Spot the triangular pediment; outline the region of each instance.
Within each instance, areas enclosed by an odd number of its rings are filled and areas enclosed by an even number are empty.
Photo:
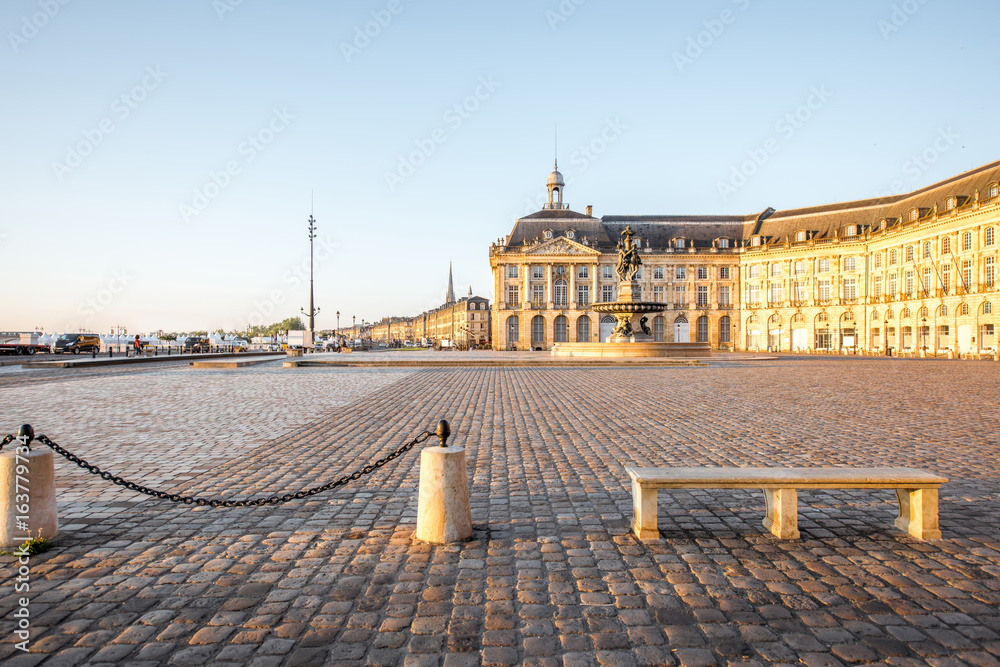
[[[582,244],[564,237],[560,237],[542,243],[536,246],[531,246],[523,252],[527,255],[542,255],[546,256],[561,255],[579,255],[592,256],[601,255],[600,251],[586,246]]]

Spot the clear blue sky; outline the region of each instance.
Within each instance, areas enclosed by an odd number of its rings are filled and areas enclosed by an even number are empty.
[[[438,2],[376,1],[179,0],[167,3],[65,0],[6,0],[0,9],[0,72],[4,93],[0,170],[0,255],[5,277],[0,303],[0,330],[105,330],[119,323],[133,331],[233,328],[290,317],[308,304],[308,216],[313,192],[319,240],[315,273],[319,328],[357,320],[416,313],[442,302],[451,260],[457,289],[493,298],[487,248],[540,198],[553,160],[553,127],[558,123],[560,169],[568,179],[566,198],[577,211],[592,203],[596,214],[718,214],[815,205],[912,190],[999,158],[996,30],[1000,7],[995,1],[849,0],[835,3],[720,0],[709,2],[609,2],[605,0]]]

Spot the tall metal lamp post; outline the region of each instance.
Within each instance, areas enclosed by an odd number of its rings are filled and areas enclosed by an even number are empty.
[[[308,315],[309,321],[309,330],[311,334],[314,330],[314,321],[315,315],[319,313],[320,309],[314,307],[314,289],[313,266],[313,248],[315,235],[315,220],[311,212],[309,219],[308,236],[310,243],[310,307],[308,312],[300,308],[301,313]]]

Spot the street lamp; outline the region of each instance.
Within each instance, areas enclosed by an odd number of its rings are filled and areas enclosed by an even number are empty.
[[[337,323],[337,335],[339,336],[341,335],[339,322],[340,314],[340,313],[339,309],[336,313]]]
[[[926,317],[922,318],[921,336],[923,340],[922,347],[924,353],[926,356],[927,342],[927,337],[928,333],[926,325]]]
[[[311,212],[309,219],[308,236],[310,243],[310,308],[308,312],[301,308],[299,309],[303,314],[307,314],[309,318],[309,330],[311,335],[314,330],[314,321],[315,315],[319,313],[320,309],[314,307],[314,290],[313,267],[313,248],[315,235],[315,220]]]
[[[352,347],[353,345],[353,340],[357,338],[356,331],[356,316],[352,316]]]

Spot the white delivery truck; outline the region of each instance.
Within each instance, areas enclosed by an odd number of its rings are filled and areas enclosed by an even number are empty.
[[[287,345],[288,349],[300,349],[304,350],[313,348],[313,332],[301,330],[288,330]]]

